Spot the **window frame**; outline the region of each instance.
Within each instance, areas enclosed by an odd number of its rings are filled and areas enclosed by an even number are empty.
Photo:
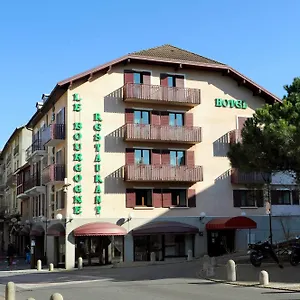
[[[169,150],[170,160],[170,165],[175,167],[175,166],[179,167],[177,166],[182,166],[186,165],[186,151],[184,150],[179,150],[171,149],[173,150]],[[178,158],[179,160],[178,154],[179,152],[183,153],[183,159],[182,164],[178,164]],[[175,151],[176,155],[176,165],[172,164],[172,154],[171,156],[172,151],[174,153]]]
[[[134,164],[137,165],[151,165],[151,149],[136,148],[132,149],[134,150]],[[138,163],[136,161],[136,152],[139,151],[141,152],[141,156],[142,162]],[[148,153],[148,157],[149,161],[150,162],[146,163],[143,161],[143,157],[146,157],[142,154],[147,151]]]
[[[148,189],[144,188],[146,189],[136,189],[135,192],[135,206],[138,207],[153,207],[153,189]],[[145,200],[146,197],[141,197],[141,204],[138,204],[138,199],[139,199],[138,195],[140,195],[141,196],[144,191],[145,195],[149,197],[150,198]],[[148,202],[149,201],[148,205],[146,202]]]
[[[134,109],[133,112],[133,117],[134,121],[133,119],[134,124],[143,125],[150,125],[151,121],[150,123],[150,111],[148,110],[144,110]],[[135,115],[136,113],[140,113],[140,117],[139,120],[142,121],[143,119],[143,113],[147,113],[148,119],[148,123],[141,123],[143,122],[136,123],[135,120],[136,120]]]
[[[169,120],[169,126],[176,127],[183,127],[185,126],[184,117],[185,114],[182,112],[168,112]],[[181,116],[182,124],[178,125],[177,120],[178,118],[176,117],[180,115]],[[174,115],[174,125],[171,124],[171,115]]]
[[[171,201],[172,207],[188,207],[188,193],[186,189],[170,189],[171,195]],[[184,193],[184,204],[180,204],[180,193]],[[173,201],[175,197],[176,201],[177,200],[175,205]]]

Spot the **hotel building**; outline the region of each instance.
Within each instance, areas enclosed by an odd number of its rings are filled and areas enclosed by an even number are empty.
[[[18,198],[29,203],[28,219],[24,218],[23,234],[30,236],[35,259],[47,257],[50,262],[70,268],[74,267],[78,257],[82,257],[86,265],[149,260],[151,252],[155,252],[157,261],[186,256],[189,249],[195,258],[207,252],[211,255],[218,255],[246,247],[249,239],[264,238],[268,233],[268,219],[266,215],[264,186],[265,180],[263,174],[244,174],[238,170],[232,170],[226,155],[229,145],[239,140],[244,121],[266,102],[271,104],[281,100],[251,80],[229,66],[170,45],[158,47],[129,54],[110,62],[57,83],[51,93],[43,96],[27,126],[32,132],[32,142],[26,151],[26,164],[18,173]],[[299,206],[299,196],[294,190],[294,182],[289,182],[289,188],[272,192],[276,204],[292,207]],[[282,175],[277,175],[280,188]]]

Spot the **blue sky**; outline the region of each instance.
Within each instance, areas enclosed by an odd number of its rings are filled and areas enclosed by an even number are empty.
[[[35,111],[35,103],[40,100],[41,94],[50,92],[58,81],[125,54],[131,52],[168,43],[226,63],[282,98],[284,92],[282,86],[291,83],[294,77],[300,76],[300,41],[299,36],[300,0],[254,0],[250,1],[230,0],[168,0],[162,1],[112,0],[108,1],[96,0],[79,1],[75,0],[46,0],[16,1],[1,0],[0,5],[0,74],[1,100],[2,108],[0,112],[1,121],[0,142],[0,149],[16,127],[26,123]]]

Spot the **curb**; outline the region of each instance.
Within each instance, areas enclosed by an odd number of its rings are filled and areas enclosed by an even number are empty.
[[[235,286],[250,287],[255,288],[268,289],[286,291],[294,292],[300,293],[300,289],[296,289],[281,287],[267,286],[263,286],[258,283],[256,284],[248,284],[240,282],[229,282],[224,280],[209,278],[205,276],[202,275],[203,270],[198,273],[198,278],[199,276],[202,280],[203,279],[213,282],[223,284]],[[300,288],[300,283],[299,286]]]

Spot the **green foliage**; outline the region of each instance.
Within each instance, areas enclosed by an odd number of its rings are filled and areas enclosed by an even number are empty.
[[[252,171],[273,173],[277,171],[292,172],[296,175],[298,182],[300,182],[300,78],[295,78],[292,84],[284,86],[287,93],[283,98],[283,102],[272,105],[266,104],[261,108],[257,109],[253,117],[247,120],[242,131],[242,143],[232,144],[227,155],[230,160],[232,167],[240,169],[245,172]]]

